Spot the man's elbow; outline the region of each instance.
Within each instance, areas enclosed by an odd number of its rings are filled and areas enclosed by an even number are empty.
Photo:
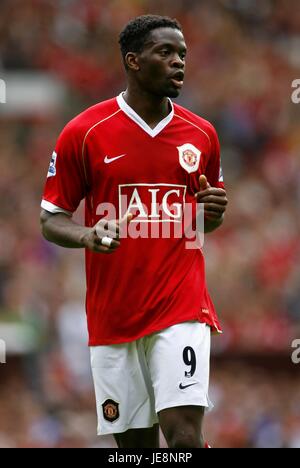
[[[44,238],[49,241],[48,224],[49,218],[50,220],[51,215],[44,210],[41,210],[40,215],[40,226],[41,232]]]

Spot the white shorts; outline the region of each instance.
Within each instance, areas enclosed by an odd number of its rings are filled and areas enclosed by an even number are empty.
[[[195,322],[186,322],[163,330],[130,343],[105,346],[91,347],[91,361],[96,397],[98,420],[98,435],[121,433],[131,429],[146,428],[151,427],[159,421],[157,415],[162,409],[189,405],[207,407],[211,406],[208,394],[210,363],[211,329],[206,324]]]

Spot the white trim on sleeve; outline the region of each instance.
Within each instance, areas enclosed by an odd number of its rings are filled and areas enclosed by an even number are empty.
[[[41,203],[41,207],[45,210],[53,214],[63,213],[69,216],[72,216],[73,213],[63,209],[43,199]]]

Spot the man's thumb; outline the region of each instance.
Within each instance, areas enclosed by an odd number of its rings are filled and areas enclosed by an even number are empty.
[[[207,190],[205,189],[209,188],[209,184],[205,175],[201,175],[199,179],[200,186],[200,190]]]

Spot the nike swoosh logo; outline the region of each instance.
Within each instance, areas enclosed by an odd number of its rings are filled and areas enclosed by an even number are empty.
[[[107,164],[111,163],[127,155],[125,154],[121,155],[116,157],[110,158],[107,156],[105,157],[104,162]]]
[[[182,383],[180,383],[179,388],[181,389],[185,389],[191,386],[193,386],[197,384],[198,383],[194,383],[187,385],[184,386]]]

